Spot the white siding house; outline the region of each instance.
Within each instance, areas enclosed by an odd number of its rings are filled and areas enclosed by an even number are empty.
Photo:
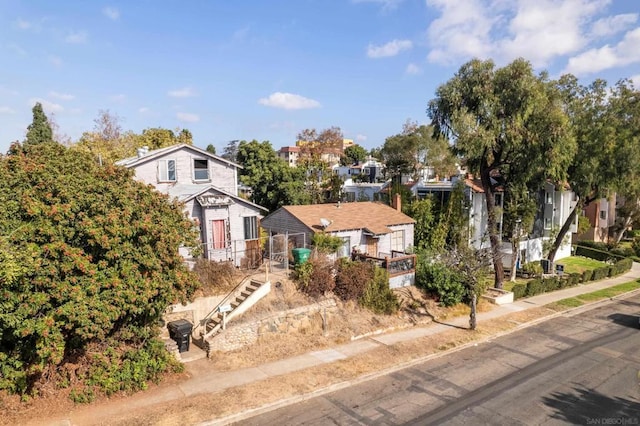
[[[204,256],[210,260],[223,261],[232,260],[236,266],[250,266],[261,258],[260,252],[258,227],[260,218],[268,210],[238,196],[238,170],[241,166],[196,147],[184,144],[180,144],[151,151],[141,148],[137,156],[119,161],[115,163],[134,170],[136,179],[154,186],[161,192],[165,193],[183,203],[185,212],[200,228],[201,241]],[[182,255],[189,256],[185,251]]]

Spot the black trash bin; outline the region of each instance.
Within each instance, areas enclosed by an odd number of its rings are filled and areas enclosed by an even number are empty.
[[[170,338],[176,342],[180,353],[189,351],[190,341],[190,336],[192,331],[193,325],[188,321],[184,319],[169,322],[167,326],[169,330]]]

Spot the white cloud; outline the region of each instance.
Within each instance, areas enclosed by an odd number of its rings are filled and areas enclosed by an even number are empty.
[[[420,74],[422,71],[422,69],[417,65],[413,63],[409,63],[407,66],[405,71],[407,74],[414,75]]]
[[[546,0],[526,1],[484,0],[468,0],[464,2],[456,2],[445,0],[427,0],[427,5],[440,11],[441,15],[431,23],[428,29],[428,36],[431,48],[427,58],[431,61],[449,65],[475,57],[486,58],[493,58],[498,62],[506,62],[518,57],[525,57],[536,66],[545,66],[556,58],[577,53],[586,47],[592,38],[591,31],[593,21],[604,13],[611,0]]]
[[[183,98],[196,96],[196,94],[193,89],[189,87],[173,90],[168,91],[167,95],[171,97],[179,98]]]
[[[377,46],[370,44],[367,49],[367,56],[371,58],[378,58],[395,56],[401,52],[413,48],[413,43],[409,40],[399,40],[395,39],[381,46]]]
[[[266,106],[288,110],[296,110],[317,108],[321,106],[318,101],[295,94],[279,92],[276,92],[271,94],[268,98],[263,98],[259,99],[259,103]]]
[[[40,98],[31,98],[28,102],[29,107],[33,107],[37,103],[41,104],[45,113],[56,113],[64,111],[64,107],[62,105],[54,103],[44,99]]]
[[[76,97],[74,95],[65,93],[61,93],[54,91],[52,91],[48,93],[50,97],[62,100],[66,100],[67,101],[72,100]]]
[[[191,113],[179,112],[176,115],[177,119],[182,122],[193,123],[200,121],[200,119],[199,115]]]
[[[102,9],[102,11],[103,15],[112,20],[118,20],[120,16],[120,13],[118,9],[113,7],[106,7]]]
[[[588,50],[570,58],[564,72],[580,75],[594,73],[603,70],[640,62],[640,49],[637,48],[640,46],[640,27],[628,32],[627,32],[622,40],[614,46],[608,45]]]
[[[5,106],[0,106],[0,114],[14,114],[15,112],[12,108]]]
[[[86,31],[70,31],[65,38],[65,42],[72,44],[83,44],[87,42],[88,40],[88,35]]]
[[[151,110],[147,107],[140,107],[138,110],[139,113],[143,114],[148,112]]]
[[[611,16],[597,20],[593,25],[591,30],[591,34],[598,37],[609,36],[618,33],[627,29],[635,23],[638,18],[638,14],[621,14],[619,15]]]
[[[630,79],[633,83],[635,88],[638,89],[640,89],[640,74],[638,74],[630,77]]]
[[[355,139],[359,142],[364,142],[368,139],[366,135],[358,134],[357,134]]]

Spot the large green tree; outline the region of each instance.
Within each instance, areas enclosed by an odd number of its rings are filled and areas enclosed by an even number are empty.
[[[180,246],[197,247],[193,224],[184,215],[180,205],[132,178],[132,172],[112,165],[99,166],[92,155],[49,142],[12,149],[12,154],[0,158],[0,257],[0,388],[19,393],[30,391],[41,382],[70,379],[61,375],[67,362],[84,364],[84,376],[73,378],[104,386],[110,391],[143,387],[146,380],[156,377],[169,361],[156,337],[158,320],[168,305],[189,298],[198,284],[178,253]]]
[[[272,212],[283,205],[304,204],[309,204],[309,197],[305,190],[304,171],[295,167],[290,167],[285,161],[278,157],[272,146],[268,141],[260,142],[254,140],[250,142],[242,141],[238,144],[237,162],[244,167],[240,172],[240,179],[242,183],[251,187],[252,191],[251,200]]]
[[[343,156],[342,155],[340,163],[344,166],[362,163],[366,158],[368,154],[365,148],[359,145],[355,144],[345,148]]]
[[[32,123],[28,127],[26,136],[25,145],[32,145],[52,141],[53,139],[53,132],[50,124],[43,110],[41,103],[37,102],[32,109],[33,117]]]
[[[564,222],[551,246],[547,258],[552,261],[575,220],[576,215],[592,202],[606,196],[619,182],[620,171],[628,168],[627,158],[622,157],[616,158],[619,147],[616,125],[619,121],[611,117],[608,98],[611,94],[604,80],[596,80],[587,86],[581,85],[574,75],[563,75],[559,81],[559,87],[563,97],[563,102],[570,120],[571,131],[575,135],[579,148],[568,168],[568,182],[577,199],[574,207]]]
[[[561,181],[576,150],[575,141],[571,135],[558,91],[545,74],[535,75],[529,62],[519,58],[502,68],[496,68],[493,61],[473,60],[463,65],[451,80],[438,87],[435,99],[430,101],[427,111],[437,132],[450,140],[456,153],[462,157],[468,170],[480,177],[486,201],[488,235],[491,247],[496,287],[502,288],[504,276],[497,223],[497,213],[494,195],[516,175],[521,182],[545,178]]]

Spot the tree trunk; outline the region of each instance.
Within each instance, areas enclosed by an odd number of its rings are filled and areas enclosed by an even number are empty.
[[[556,254],[569,229],[574,222],[579,208],[580,210],[585,206],[580,197],[578,201],[563,224],[555,240],[550,249],[547,259],[553,263]]]
[[[623,237],[626,230],[628,228],[632,221],[632,216],[628,216],[624,218],[623,226],[622,227],[616,236],[615,241],[615,246],[617,246],[620,242]]]
[[[519,254],[519,247],[520,239],[517,237],[513,236],[512,239],[512,253],[511,264],[510,281],[515,283],[516,279],[516,267],[517,261]]]
[[[491,248],[492,258],[494,269],[494,275],[495,281],[494,288],[503,289],[504,273],[504,268],[502,262],[502,256],[500,250],[500,242],[497,227],[497,222],[495,216],[495,198],[490,178],[490,171],[488,167],[481,167],[480,175],[483,188],[485,192],[485,197],[487,212],[487,224]]]
[[[476,310],[477,304],[477,297],[476,293],[473,289],[471,292],[470,313],[470,328],[471,330],[475,330],[477,326]]]

